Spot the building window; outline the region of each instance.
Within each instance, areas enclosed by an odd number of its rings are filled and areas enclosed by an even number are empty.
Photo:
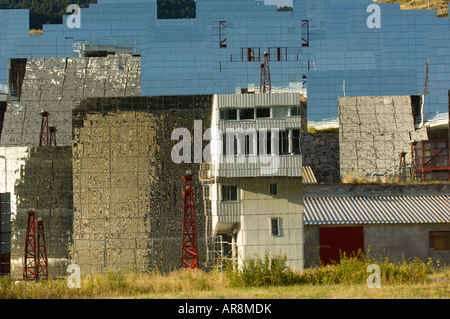
[[[414,124],[420,124],[422,121],[422,107],[423,105],[422,96],[411,96],[411,101],[413,116],[414,120]]]
[[[278,195],[278,192],[277,183],[273,183],[269,185],[271,186],[270,187],[269,191],[270,195]]]
[[[450,250],[450,231],[430,231],[429,234],[429,248],[431,248],[437,251],[441,251]]]
[[[257,141],[258,139],[257,146],[257,153],[260,155],[270,155],[271,153],[271,146],[272,134],[274,134],[274,132],[268,131],[259,131],[257,135]]]
[[[251,109],[241,109],[239,110],[240,120],[254,120],[255,118],[255,111],[252,107]]]
[[[251,133],[247,134],[244,134],[243,142],[244,152],[245,155],[257,155],[257,144],[256,146],[257,140],[256,133],[253,134]]]
[[[237,155],[238,153],[238,136],[235,134],[228,134],[224,133],[222,138],[223,154],[224,155]]]
[[[284,107],[274,107],[272,110],[272,118],[285,118],[289,115],[288,114],[289,109]]]
[[[222,185],[222,200],[225,201],[237,201],[238,199],[238,195],[237,186],[234,186]]]
[[[301,133],[299,129],[294,129],[296,130],[292,130],[292,150],[293,154],[301,154],[301,150],[300,146],[301,140],[300,142]]]
[[[280,155],[284,155],[289,154],[289,132],[287,131],[280,131],[279,134],[279,153]]]
[[[281,218],[277,218],[279,217],[275,218],[271,218],[270,220],[271,226],[271,235],[273,236],[277,236],[277,237],[281,236]]]
[[[297,106],[299,107],[291,107],[290,111],[290,113],[291,111],[290,116],[301,116],[301,107]]]
[[[228,109],[226,110],[221,110],[220,113],[220,120],[237,120],[237,110],[235,109]]]
[[[270,108],[257,108],[256,113],[256,118],[270,118],[271,116],[271,112]]]

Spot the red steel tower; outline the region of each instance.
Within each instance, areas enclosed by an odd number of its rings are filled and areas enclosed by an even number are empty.
[[[53,146],[57,146],[56,139],[56,127],[52,126],[49,127],[50,136],[49,141],[50,139],[49,146],[55,145]]]
[[[42,118],[41,123],[40,138],[39,142],[39,146],[49,146],[50,144],[49,138],[50,140],[48,121],[49,113],[42,110],[41,115]]]
[[[41,220],[37,220],[35,211],[27,211],[28,215],[25,248],[25,255],[23,277],[25,279],[36,279],[44,278],[48,280],[48,263],[46,246],[44,228],[44,222]]]
[[[198,259],[197,236],[197,229],[195,216],[194,199],[194,195],[192,183],[192,175],[186,174],[183,178],[184,188],[182,194],[183,199],[184,203],[183,214],[183,226],[182,241],[181,264],[181,268],[194,269],[198,269]]]
[[[24,266],[23,279],[36,279],[38,274],[36,261],[37,259],[37,251],[36,216],[36,212],[32,211],[27,211],[28,217],[25,244],[25,253]]]
[[[37,278],[44,278],[48,281],[48,262],[46,246],[45,238],[44,225],[44,221],[38,219],[37,224],[37,232],[38,236],[37,243]]]

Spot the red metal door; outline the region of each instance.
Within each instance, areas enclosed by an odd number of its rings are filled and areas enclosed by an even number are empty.
[[[355,256],[359,249],[363,252],[364,248],[363,227],[361,226],[357,226],[355,227],[320,227],[319,230],[320,254],[320,259],[322,264],[331,264],[333,261],[338,262],[340,261],[340,255],[344,253],[348,256]]]

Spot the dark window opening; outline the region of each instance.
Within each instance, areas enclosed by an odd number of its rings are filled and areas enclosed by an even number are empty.
[[[274,236],[280,236],[281,234],[281,218],[271,218],[271,235]]]
[[[238,136],[236,134],[232,133],[224,133],[223,136],[223,154],[226,155],[237,155],[238,151],[237,146],[237,140]]]
[[[256,152],[256,146],[255,135],[250,133],[243,135],[243,149],[244,147],[243,153],[246,155],[257,155]]]
[[[291,112],[290,116],[301,116],[301,107],[299,106],[297,107],[291,107]]]
[[[16,97],[20,100],[21,93],[22,89],[22,86],[25,75],[27,59],[10,59],[9,82],[9,91],[11,96]]]
[[[301,143],[300,139],[301,135],[301,131],[298,129],[294,129],[296,130],[292,130],[292,152],[295,154],[301,154],[301,150],[300,143]]]
[[[279,153],[280,155],[284,155],[289,154],[289,132],[287,131],[280,131],[279,134]]]
[[[241,109],[239,110],[240,120],[254,120],[255,118],[255,110],[253,109]]]
[[[430,231],[429,234],[429,248],[431,248],[437,251],[443,251],[450,250],[450,231]]]
[[[416,124],[420,124],[422,120],[422,96],[418,95],[414,96],[411,96],[411,103],[413,115],[414,122],[415,126]]]
[[[258,155],[270,155],[271,153],[271,140],[272,132],[268,131],[259,131],[257,135],[258,139],[258,144],[257,142],[258,150]]]
[[[237,120],[237,110],[235,109],[227,109],[229,110],[224,110],[220,111],[220,119],[223,120]]]
[[[222,185],[222,200],[225,201],[236,201],[238,200],[237,191],[237,186],[234,186]]]
[[[271,116],[271,112],[270,108],[257,108],[256,113],[256,117],[259,118],[270,118]]]
[[[277,183],[271,183],[269,189],[270,187],[269,191],[270,195],[278,195],[278,192]]]

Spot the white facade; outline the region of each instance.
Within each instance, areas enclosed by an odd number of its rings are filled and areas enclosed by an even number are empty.
[[[228,237],[232,248],[232,254],[241,263],[250,257],[258,256],[263,258],[265,254],[286,256],[288,266],[299,269],[303,269],[303,210],[302,187],[302,158],[300,144],[301,121],[299,109],[300,105],[300,94],[289,93],[214,95],[211,137],[210,195],[212,216],[212,231],[214,236],[221,235]]]

